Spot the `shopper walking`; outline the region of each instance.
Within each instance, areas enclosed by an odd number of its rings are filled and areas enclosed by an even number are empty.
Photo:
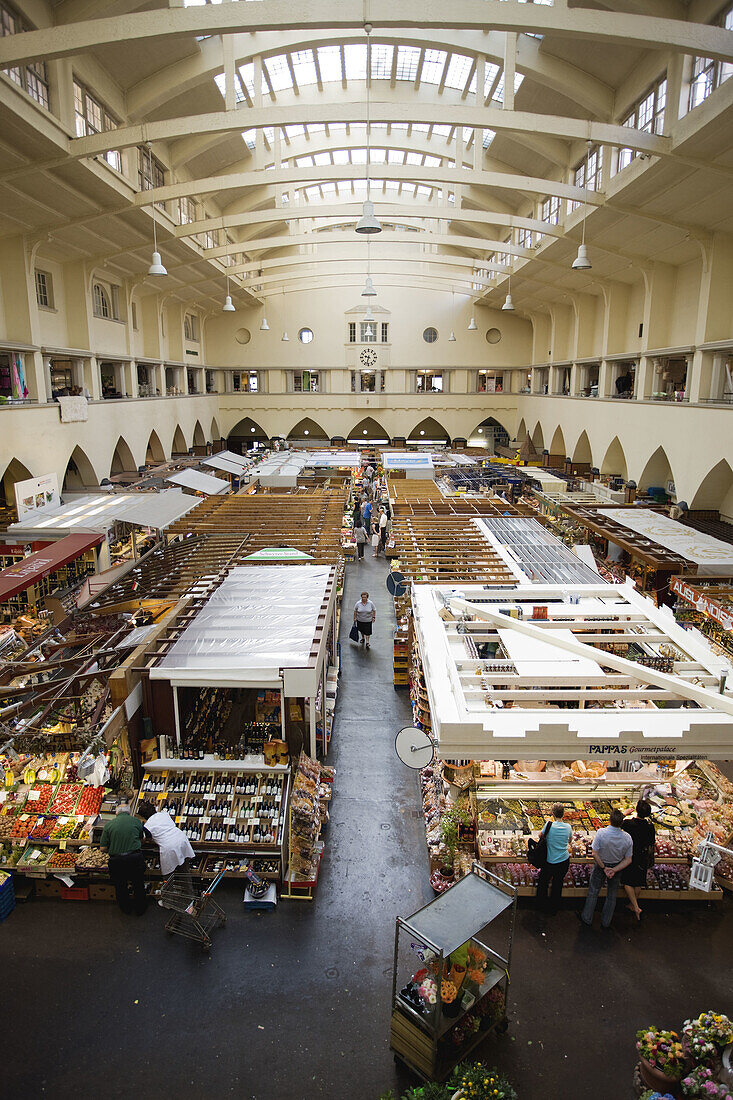
[[[372,505],[370,501],[366,501],[362,508],[362,514],[363,526],[364,526],[368,537],[371,533],[371,525]]]
[[[563,881],[569,867],[570,845],[572,834],[571,826],[563,820],[565,807],[557,802],[553,807],[553,821],[546,826],[544,831],[547,848],[547,859],[541,868],[537,886],[537,897],[539,907],[553,915],[557,913],[562,894]],[[548,885],[550,889],[550,897],[548,903]]]
[[[357,545],[358,561],[362,561],[364,557],[364,552],[367,539],[367,533],[362,521],[360,521],[358,526],[354,528],[354,537]]]
[[[155,806],[147,802],[142,802],[137,810],[144,823],[143,829],[158,844],[161,874],[166,877],[180,869],[186,870],[186,860],[194,858],[195,853],[185,833],[175,825],[167,810],[156,811]]]
[[[145,872],[145,862],[141,848],[143,829],[141,821],[132,815],[128,801],[124,801],[116,808],[116,816],[104,826],[100,843],[102,848],[107,850],[109,857],[109,877],[114,886],[118,905],[124,913],[141,915],[145,912],[147,905],[144,880]],[[129,891],[132,886],[132,899]]]
[[[372,531],[371,540],[373,552],[373,557],[376,558],[379,556],[380,539],[380,534],[378,526],[375,526]]]
[[[601,925],[605,930],[610,927],[616,903],[620,874],[631,863],[633,847],[632,838],[623,828],[624,818],[621,810],[613,809],[610,816],[610,825],[597,831],[592,846],[594,865],[591,874],[587,897],[583,910],[578,915],[582,923],[591,926],[599,893],[605,882],[607,893],[601,915]]]
[[[367,650],[370,649],[370,638],[372,634],[372,627],[376,617],[376,607],[369,598],[369,592],[363,591],[354,608],[354,622],[361,637],[360,644],[363,644]]]
[[[621,873],[621,881],[630,903],[629,907],[639,921],[641,917],[641,909],[638,903],[639,891],[646,886],[648,870],[653,866],[656,837],[655,827],[651,820],[652,806],[646,799],[640,799],[636,806],[636,816],[624,819],[623,830],[631,836],[633,846],[631,864]]]
[[[382,507],[379,521],[380,537],[380,542],[382,550],[386,553],[387,531],[389,521],[385,510]]]

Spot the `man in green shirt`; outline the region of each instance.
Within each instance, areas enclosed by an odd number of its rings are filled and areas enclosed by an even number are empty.
[[[141,848],[143,829],[141,821],[132,815],[127,801],[117,806],[115,818],[104,826],[101,839],[101,846],[106,849],[109,855],[109,876],[115,888],[117,901],[123,912],[143,915],[147,906],[147,898],[144,887],[145,863]],[[132,899],[128,886],[132,886]]]

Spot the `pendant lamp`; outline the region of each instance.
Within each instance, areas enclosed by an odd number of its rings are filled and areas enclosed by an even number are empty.
[[[155,206],[154,202],[152,207],[154,240],[154,251],[152,257],[152,262],[148,270],[147,274],[151,276],[167,276],[167,270],[162,263],[161,255],[158,250],[157,241],[157,230],[156,219]]]

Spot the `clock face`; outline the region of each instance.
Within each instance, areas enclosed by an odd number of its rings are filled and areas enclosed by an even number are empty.
[[[360,362],[366,367],[374,367],[377,362],[377,353],[372,349],[363,349],[360,355]]]

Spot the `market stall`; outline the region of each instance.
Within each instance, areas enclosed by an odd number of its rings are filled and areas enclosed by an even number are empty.
[[[671,578],[670,591],[678,597],[675,613],[678,622],[697,626],[725,655],[733,657],[733,575],[696,577],[682,576]]]
[[[98,534],[69,535],[50,544],[44,549],[33,552],[0,572],[0,618],[7,623],[29,614],[34,617],[43,606],[47,597],[57,589],[77,586],[86,576],[96,573],[97,565],[96,549],[102,541],[102,536]]]

